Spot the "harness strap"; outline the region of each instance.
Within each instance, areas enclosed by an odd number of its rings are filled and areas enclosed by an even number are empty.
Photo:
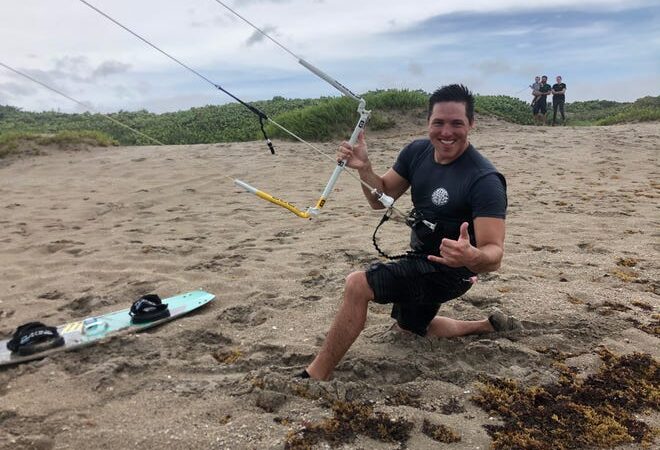
[[[169,317],[170,313],[168,305],[163,303],[158,295],[154,294],[148,294],[143,296],[133,303],[128,314],[132,317],[132,323],[138,324],[150,322]]]

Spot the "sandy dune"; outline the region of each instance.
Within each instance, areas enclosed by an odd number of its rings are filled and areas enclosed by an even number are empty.
[[[471,140],[508,177],[510,202],[505,260],[501,271],[483,276],[468,294],[444,305],[440,312],[454,318],[482,318],[494,305],[521,318],[526,331],[447,340],[430,340],[393,334],[387,306],[372,305],[364,332],[338,368],[333,381],[325,383],[290,381],[317,351],[340,300],[344,276],[377,258],[370,236],[382,213],[369,210],[357,182],[344,174],[319,218],[308,222],[234,187],[229,177],[236,177],[302,207],[314,204],[334,166],[330,161],[302,145],[278,141],[274,157],[261,142],[209,145],[56,151],[13,161],[0,166],[0,337],[8,337],[19,324],[36,319],[55,324],[126,307],[141,294],[155,292],[164,297],[200,288],[218,295],[217,301],[197,313],[142,334],[127,336],[75,352],[62,353],[38,362],[0,370],[0,448],[282,448],[288,433],[330,414],[327,404],[314,398],[320,392],[340,399],[373,401],[375,409],[415,423],[408,449],[439,448],[420,428],[424,419],[447,425],[462,436],[447,449],[486,449],[491,441],[482,425],[498,421],[470,401],[480,375],[514,378],[528,384],[553,381],[553,351],[571,354],[568,363],[589,374],[600,364],[596,352],[601,345],[621,354],[639,350],[660,358],[660,342],[651,327],[658,324],[660,281],[660,123],[581,128],[524,127],[487,119],[480,124]],[[424,135],[424,124],[409,124],[392,132],[369,135],[370,150],[376,170],[386,171],[405,142]],[[395,253],[406,249],[407,231],[402,224],[388,223],[382,230],[383,247]],[[360,436],[345,448],[393,449],[401,446]],[[420,400],[406,405],[391,401],[405,394]],[[323,143],[319,145],[332,155],[337,143]],[[405,196],[397,204],[405,210],[410,202]],[[658,427],[658,414],[646,419]]]

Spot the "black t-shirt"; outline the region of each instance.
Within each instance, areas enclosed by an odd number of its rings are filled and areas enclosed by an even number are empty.
[[[412,200],[415,209],[422,214],[425,220],[438,224],[434,233],[421,224],[414,228],[411,237],[411,248],[416,251],[438,255],[440,241],[444,237],[457,240],[462,222],[468,222],[471,242],[475,245],[473,218],[481,217],[505,218],[507,205],[506,181],[490,161],[482,156],[471,144],[460,157],[448,164],[438,164],[434,158],[434,147],[428,139],[414,141],[405,147],[400,153],[393,167],[396,172],[410,183]]]
[[[552,89],[550,85],[546,83],[542,83],[539,88],[538,90],[542,93],[547,93],[551,91]],[[547,100],[547,96],[545,95],[539,95],[537,102],[545,103]]]
[[[552,86],[552,91],[561,91],[567,88],[565,83],[557,83]],[[553,94],[553,103],[555,103],[558,101],[565,101],[565,94]]]

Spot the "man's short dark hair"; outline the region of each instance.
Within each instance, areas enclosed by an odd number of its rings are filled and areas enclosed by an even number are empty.
[[[467,87],[461,84],[452,84],[441,87],[434,92],[429,99],[428,118],[430,118],[435,104],[443,102],[457,102],[465,104],[466,114],[470,124],[474,123],[474,105],[475,101],[473,96]]]

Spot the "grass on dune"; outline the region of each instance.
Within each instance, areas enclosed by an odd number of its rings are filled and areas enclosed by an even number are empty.
[[[237,102],[221,105],[209,105],[182,111],[155,114],[144,110],[128,112],[124,111],[108,114],[114,119],[167,144],[177,145],[224,142],[236,142],[262,139],[258,117]],[[270,100],[250,102],[271,118],[304,139],[313,141],[340,140],[349,137],[358,120],[356,100],[344,97],[325,97],[313,99],[289,99],[282,97],[274,97]],[[8,153],[13,133],[27,133],[56,136],[64,141],[69,131],[74,140],[86,133],[96,132],[123,145],[152,145],[147,139],[116,124],[99,114],[66,114],[53,111],[36,113],[22,111],[18,108],[0,105],[0,136],[4,136],[1,153]],[[569,125],[601,125],[660,120],[660,96],[643,98],[631,103],[597,100],[567,103],[566,110]],[[425,119],[429,93],[419,90],[390,90],[369,91],[363,95],[368,109],[373,111],[368,127],[372,130],[381,130],[395,127],[402,114]],[[527,125],[533,124],[530,105],[517,98],[507,96],[475,95],[475,109],[478,114],[494,116],[512,123]],[[266,124],[269,134],[278,139],[292,139],[289,135],[271,124]]]
[[[105,134],[97,131],[65,131],[67,130],[51,134],[43,134],[19,131],[0,133],[0,159],[11,154],[23,151],[38,151],[38,147],[51,146],[55,146],[61,148],[78,148],[82,146],[95,146],[104,147],[118,145],[117,141]]]

